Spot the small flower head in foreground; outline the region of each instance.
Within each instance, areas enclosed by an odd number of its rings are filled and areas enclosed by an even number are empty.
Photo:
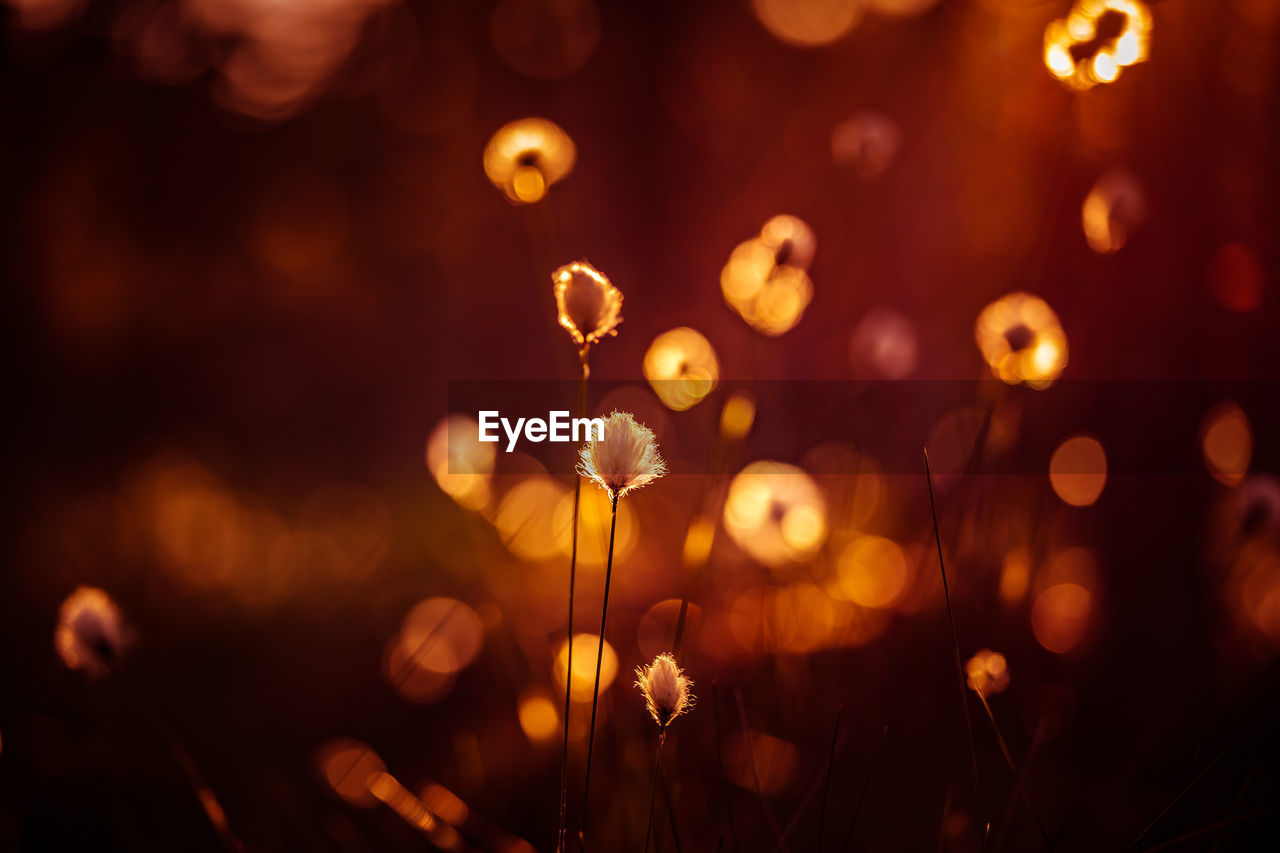
[[[62,604],[54,639],[56,650],[69,668],[84,670],[91,678],[105,676],[118,661],[128,641],[128,632],[118,607],[104,591],[95,587],[80,586]]]
[[[585,351],[587,347],[607,336],[616,334],[616,328],[622,319],[620,313],[623,296],[604,274],[585,261],[564,265],[552,273],[559,323]]]
[[[659,452],[653,432],[642,424],[637,423],[631,414],[614,411],[604,420],[603,437],[595,437],[584,445],[580,452],[579,473],[597,483],[614,500],[659,478],[666,473],[666,466]]]
[[[646,667],[636,667],[637,679],[635,683],[644,696],[648,711],[661,729],[665,729],[674,719],[692,708],[695,700],[690,690],[693,682],[685,676],[672,654],[661,653]]]

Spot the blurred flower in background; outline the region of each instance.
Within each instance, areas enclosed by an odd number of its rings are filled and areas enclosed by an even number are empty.
[[[1087,242],[1094,251],[1103,254],[1115,253],[1123,248],[1132,233],[1146,217],[1146,204],[1145,195],[1136,180],[1128,172],[1121,170],[1111,170],[1101,176],[1084,201],[1082,208],[1082,225]]]
[[[721,274],[721,289],[726,302],[756,331],[767,336],[779,336],[793,328],[799,321],[812,298],[812,284],[806,271],[816,250],[816,238],[807,224],[794,216],[778,215],[766,222],[758,237],[739,244],[733,251]]]
[[[1067,340],[1056,315],[1044,300],[1030,294],[1018,292],[1008,295],[988,305],[978,316],[974,329],[975,340],[984,358],[994,374],[1010,385],[1024,383],[1033,388],[1044,389],[1059,377],[1067,362]]]
[[[492,136],[483,153],[483,162],[485,173],[493,184],[503,190],[508,200],[514,203],[529,204],[540,201],[546,194],[550,186],[566,177],[572,171],[576,158],[576,147],[567,134],[555,123],[542,118],[529,118],[507,123]]]
[[[102,589],[81,585],[62,603],[54,638],[55,648],[68,668],[83,671],[92,678],[104,677],[118,664],[129,638],[129,633],[118,606]]]
[[[831,153],[834,160],[839,166],[847,168],[860,178],[869,179],[884,173],[892,164],[902,143],[902,133],[897,124],[887,115],[873,111],[861,111],[834,127],[831,136]]]
[[[1139,0],[1078,0],[1066,18],[1053,21],[1044,32],[1044,61],[1051,74],[1075,89],[1084,90],[1100,83],[1112,83],[1119,77],[1124,68],[1144,61],[1147,57],[1152,22],[1150,10]]]
[[[656,394],[668,408],[677,411],[685,411],[704,399],[715,387],[719,376],[719,365],[714,349],[703,335],[690,327],[679,327],[656,336],[645,355],[642,366],[646,378]]]
[[[966,664],[967,683],[971,689],[986,696],[1001,693],[1010,685],[1010,675],[1007,662],[1004,656],[988,649],[980,649]]]
[[[776,569],[809,560],[825,541],[828,533],[826,503],[811,477],[798,467],[774,461],[757,461],[746,466],[733,478],[724,507],[724,526],[733,541],[756,560]]]

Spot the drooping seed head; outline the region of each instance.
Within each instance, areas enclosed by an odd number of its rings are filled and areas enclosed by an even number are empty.
[[[579,345],[586,347],[607,336],[616,334],[616,328],[622,319],[620,313],[623,296],[604,274],[585,261],[579,261],[562,266],[552,273],[559,322]]]

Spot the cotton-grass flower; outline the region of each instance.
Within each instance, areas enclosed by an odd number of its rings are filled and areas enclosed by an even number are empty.
[[[659,454],[653,432],[637,422],[631,414],[614,411],[604,420],[602,433],[594,436],[580,451],[579,474],[597,483],[611,497],[611,519],[601,613],[601,620],[588,740],[582,813],[583,817],[581,833],[585,836],[590,812],[589,804],[594,737],[600,690],[602,661],[605,641],[614,552],[618,503],[620,497],[657,479],[666,473],[665,463]]]
[[[561,266],[552,273],[553,289],[559,324],[566,329],[577,346],[580,365],[579,386],[579,417],[587,417],[587,382],[589,374],[589,357],[591,345],[608,336],[614,335],[621,320],[622,294],[606,276],[586,261],[578,261]],[[573,636],[574,591],[578,550],[578,532],[581,498],[582,480],[575,477],[568,607],[568,635]],[[565,850],[567,799],[567,777],[570,703],[570,691],[566,689],[564,711],[564,734],[562,748],[561,798],[560,824],[557,849]],[[572,662],[573,646],[570,642],[568,655]],[[613,503],[615,523],[617,494]],[[612,557],[612,536],[611,530],[610,561]]]
[[[615,335],[617,326],[621,321],[622,294],[603,273],[586,261],[577,261],[562,266],[552,273],[559,322],[581,348],[584,355],[590,346],[607,336]]]
[[[1057,316],[1043,299],[1025,292],[1013,292],[986,306],[976,319],[974,330],[975,342],[993,373],[1006,383],[1013,385],[1024,383],[1030,388],[1041,389],[1049,387],[1062,373],[1068,361],[1067,339]]]
[[[659,728],[658,738],[656,747],[644,849],[647,853],[652,832],[652,822],[657,783],[661,768],[662,749],[665,742],[667,728],[673,720],[693,707],[696,698],[691,694],[692,681],[686,677],[672,654],[660,652],[648,666],[637,667],[635,671],[637,679],[635,684],[641,691],[645,699],[647,709]]]
[[[608,493],[615,504],[619,498],[656,480],[666,474],[666,465],[658,450],[654,433],[627,413],[615,411],[604,419],[603,436],[596,436],[581,448],[578,472],[593,481]]]
[[[119,609],[107,593],[95,587],[79,586],[62,604],[54,637],[55,648],[69,669],[83,670],[92,678],[105,676],[118,662],[129,639],[129,632]]]
[[[635,684],[641,691],[645,699],[647,709],[660,729],[664,729],[677,717],[687,712],[693,707],[696,697],[691,693],[692,681],[686,677],[673,656],[668,653],[661,653],[647,666],[637,667],[635,671],[637,678]]]

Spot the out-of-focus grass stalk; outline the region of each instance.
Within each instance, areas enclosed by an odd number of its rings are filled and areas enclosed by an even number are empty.
[[[597,715],[600,685],[601,669],[607,622],[609,594],[610,590],[619,495],[615,492],[611,496],[611,522],[603,597],[601,621],[592,705],[589,728],[584,789],[582,823],[580,839],[585,839],[590,814],[589,805],[593,751],[595,735],[595,724]]]
[[[726,776],[723,753],[723,734],[721,724],[721,707],[717,680],[712,680],[714,730],[716,749],[716,756],[725,810],[725,817],[731,842],[734,850],[737,851],[741,849],[737,838],[732,809],[731,793]],[[723,835],[721,841],[723,843]]]
[[[570,726],[571,697],[573,680],[574,610],[582,478],[575,473],[575,486],[573,503],[567,625],[568,636],[565,697],[563,717],[563,733],[559,820],[556,853],[564,853],[566,841],[567,823],[567,773]],[[586,394],[589,371],[588,360],[589,347],[584,345],[580,352],[581,369],[579,383],[579,418],[587,418]]]
[[[889,729],[888,725],[884,725],[878,741],[862,787],[841,846],[842,853],[847,850],[851,839],[856,821],[867,792],[881,753]]]
[[[652,776],[650,797],[646,822],[646,835],[643,849],[644,853],[648,853],[651,839],[653,814],[661,763],[661,752],[665,739],[666,729],[661,729],[658,735]]]
[[[838,708],[829,749],[821,802],[817,848],[817,853],[821,853],[825,834],[825,829],[828,797],[843,709],[843,704],[839,704]]]
[[[748,750],[753,783],[763,811],[769,826],[774,835],[777,845],[786,853],[789,849],[786,844],[783,835],[767,799],[762,792],[758,763],[750,728],[748,724],[743,697],[740,690],[735,687],[734,694],[740,719],[741,726]]]
[[[1035,808],[1027,791],[1017,767],[1013,760],[1005,740],[989,704],[981,690],[975,689],[994,731],[999,746],[1006,763],[1014,777],[1016,787],[1035,821],[1043,843],[1046,849],[1051,851],[1053,846],[1039,813]]]
[[[1187,786],[1182,789],[1142,831],[1129,846],[1130,850],[1136,848],[1140,843],[1178,804],[1192,790],[1208,775],[1234,747],[1237,744],[1233,742],[1223,749],[1212,762],[1201,771]]]
[[[990,826],[984,815],[973,731],[967,700],[957,634],[949,591],[938,524],[935,499],[927,448],[923,448],[923,453],[931,514],[949,624],[953,642],[954,662],[961,707],[967,734],[978,823],[982,826],[982,845],[985,850]]]

